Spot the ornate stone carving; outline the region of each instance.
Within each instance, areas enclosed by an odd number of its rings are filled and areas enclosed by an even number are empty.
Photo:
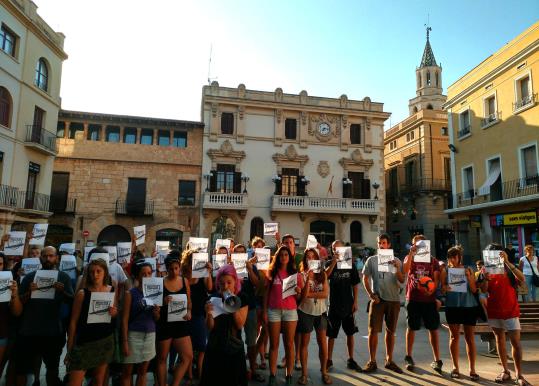
[[[340,107],[342,108],[346,108],[348,103],[348,99],[346,94],[342,94],[340,97]]]
[[[281,109],[276,109],[275,111],[277,123],[281,124],[283,110]]]
[[[244,151],[235,151],[232,145],[227,138],[221,145],[218,149],[208,149],[207,154],[212,161],[212,169],[216,167],[219,162],[226,162],[233,163],[239,165],[246,155]],[[236,167],[236,171],[240,171],[238,167]]]
[[[319,114],[314,114],[310,115],[310,124],[308,130],[309,135],[314,136],[320,141],[327,142],[334,137],[339,137],[341,132],[340,127],[340,120],[338,116],[330,115],[324,113]],[[327,123],[330,127],[330,133],[326,135],[321,134],[318,129],[321,123]]]
[[[308,115],[307,112],[303,111],[301,111],[300,114],[301,121],[302,125],[306,125],[307,123],[307,119]]]
[[[318,165],[317,170],[318,174],[323,178],[327,177],[329,175],[330,171],[330,167],[328,161],[320,161]]]
[[[373,166],[374,162],[372,159],[364,159],[359,149],[355,149],[352,153],[350,158],[346,158],[344,157],[339,160],[340,165],[342,166],[345,171],[364,171],[364,172],[368,171],[371,166]]]
[[[363,161],[363,156],[362,158],[361,151],[358,149],[357,149],[351,154],[351,158],[354,162],[358,163],[362,161]]]
[[[210,86],[211,88],[211,92],[213,95],[217,95],[218,94],[219,84],[217,81],[212,81]]]
[[[369,131],[370,131],[371,125],[371,121],[370,117],[367,117],[366,120],[366,130]]]
[[[238,97],[241,98],[245,98],[246,90],[246,88],[244,84],[242,83],[243,84],[239,84],[238,89]]]
[[[363,106],[364,110],[370,110],[371,106],[371,99],[367,96],[365,96],[363,102]]]
[[[212,103],[211,106],[212,117],[216,118],[218,114],[218,107],[219,107],[218,103]]]
[[[282,102],[283,98],[283,91],[281,87],[275,89],[274,94],[275,101],[280,102]]]
[[[347,129],[348,125],[348,116],[346,115],[342,115],[341,118],[342,127],[343,129]]]
[[[221,145],[220,149],[221,151],[224,155],[228,155],[233,152],[233,148],[229,140],[225,140]]]
[[[299,95],[300,99],[300,103],[303,104],[307,104],[307,102],[308,94],[306,90],[302,90]]]
[[[240,105],[239,107],[238,105],[238,116],[240,120],[243,120],[245,111],[245,106]]]
[[[286,167],[299,167],[300,173],[304,173],[303,172],[304,165],[308,162],[309,158],[307,155],[299,155],[295,149],[294,145],[290,145],[285,149],[284,154],[276,153],[271,157],[277,165],[278,173],[279,173],[283,166]]]
[[[294,160],[297,156],[297,152],[294,146],[293,145],[289,145],[285,150],[285,154],[288,159],[290,160]]]

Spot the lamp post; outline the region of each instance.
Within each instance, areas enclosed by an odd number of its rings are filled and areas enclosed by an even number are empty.
[[[210,191],[209,190],[209,181],[212,174],[211,175],[211,171],[209,174],[204,174],[203,176],[206,181],[206,192]]]
[[[378,200],[377,191],[380,186],[377,182],[376,182],[372,184],[372,186],[375,190],[375,195],[374,199],[377,200],[377,198]]]
[[[247,192],[246,185],[249,180],[250,180],[249,176],[245,175],[244,174],[241,178],[241,179],[244,183],[244,188],[243,193],[246,194]]]

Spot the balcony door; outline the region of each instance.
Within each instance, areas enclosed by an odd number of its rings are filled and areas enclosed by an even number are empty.
[[[282,195],[287,196],[294,196],[301,195],[298,192],[299,170],[294,168],[283,168],[281,177],[282,179],[281,184],[282,191]]]
[[[28,174],[27,185],[26,189],[25,202],[25,209],[33,209],[34,207],[35,193],[37,185],[38,178],[40,170],[40,165],[30,162]]]
[[[212,172],[212,178],[210,182],[210,191],[214,192],[227,193],[241,193],[241,173],[235,171],[235,165],[227,164],[217,164],[217,170]]]
[[[146,179],[142,178],[128,178],[128,187],[125,207],[127,214],[136,214],[143,215],[145,210],[146,192]]]
[[[51,204],[50,208],[53,212],[58,213],[64,213],[66,209],[67,204],[69,181],[69,173],[53,172],[51,188]]]
[[[352,198],[361,199],[370,199],[370,180],[364,178],[364,172],[348,172],[348,177],[352,182]]]
[[[40,138],[41,140],[41,133],[43,129],[44,125],[44,119],[45,111],[37,106],[35,106],[34,113],[31,138],[32,142],[37,143],[41,143]]]

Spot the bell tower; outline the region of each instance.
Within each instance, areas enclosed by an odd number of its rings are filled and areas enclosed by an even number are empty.
[[[443,90],[442,85],[442,66],[437,64],[430,44],[430,31],[433,29],[429,26],[426,26],[426,43],[421,61],[420,66],[416,68],[416,97],[409,100],[409,111],[410,115],[414,114],[419,111],[426,109],[441,110],[443,104],[446,100],[446,96],[442,94]]]

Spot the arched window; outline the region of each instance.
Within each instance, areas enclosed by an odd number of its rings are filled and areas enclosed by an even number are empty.
[[[414,106],[413,111],[415,114],[416,112],[417,114],[418,110],[417,106]]]
[[[427,86],[430,86],[431,84],[431,78],[430,71],[427,71],[426,76],[426,82]]]
[[[250,231],[250,239],[251,239],[256,236],[263,238],[264,234],[263,233],[263,228],[264,220],[259,217],[255,217],[251,220]]]
[[[427,107],[427,109],[432,110],[433,108],[434,107],[430,104],[428,104]]]
[[[0,124],[6,127],[10,127],[10,121],[12,106],[12,99],[10,94],[6,88],[0,86]]]
[[[422,80],[421,73],[418,73],[418,88],[421,88],[422,84]]]
[[[166,229],[161,229],[156,232],[156,241],[169,241],[170,245],[170,249],[175,249],[182,250],[182,242],[183,234],[180,230],[168,228]]]
[[[438,72],[435,72],[435,83],[437,88],[439,85],[439,77]]]
[[[353,243],[361,244],[362,242],[362,227],[361,222],[357,221],[353,221],[350,226],[350,242]]]
[[[131,242],[131,236],[127,230],[123,226],[117,225],[109,225],[101,230],[97,238],[97,243],[105,243],[108,245],[115,245],[119,242]]]
[[[218,239],[222,239],[229,238],[236,239],[236,226],[233,220],[225,216],[219,217],[213,222],[211,232],[211,245],[215,245],[215,241]]]
[[[332,222],[319,220],[311,223],[310,226],[310,234],[314,235],[320,244],[325,247],[329,246],[335,239],[335,224]]]
[[[36,86],[44,91],[48,91],[48,67],[45,60],[46,59],[40,58],[37,63],[36,67],[35,80],[35,84]]]

